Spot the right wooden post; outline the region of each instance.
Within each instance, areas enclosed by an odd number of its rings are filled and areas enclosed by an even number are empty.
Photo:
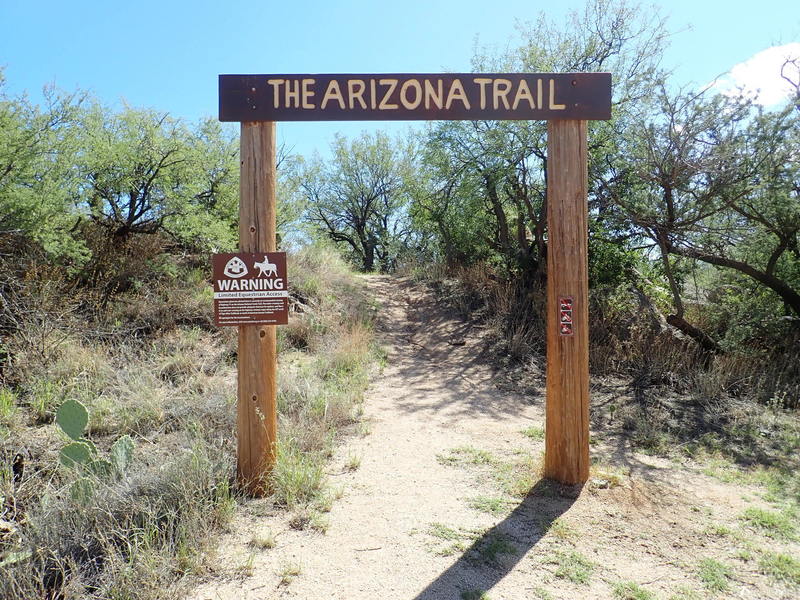
[[[549,120],[548,125],[547,183],[547,212],[548,234],[547,257],[547,370],[545,477],[570,485],[584,483],[589,477],[589,367],[588,344],[588,273],[587,122],[580,120]]]

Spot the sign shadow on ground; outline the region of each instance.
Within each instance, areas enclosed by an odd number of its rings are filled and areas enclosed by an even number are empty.
[[[531,489],[519,505],[500,522],[484,533],[446,570],[417,595],[413,600],[439,600],[459,597],[462,592],[473,590],[489,591],[511,571],[546,534],[551,524],[571,507],[577,498],[581,486],[570,488],[576,498],[562,496],[559,492],[559,483],[542,478]],[[497,549],[510,550],[502,553]]]

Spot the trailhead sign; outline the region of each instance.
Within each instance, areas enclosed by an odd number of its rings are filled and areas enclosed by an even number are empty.
[[[279,325],[288,323],[288,294],[286,254],[281,252],[255,253],[215,254],[212,259],[215,325],[220,326],[261,325]]]
[[[277,178],[276,121],[504,120],[547,120],[547,385],[544,476],[571,485],[585,483],[589,474],[588,232],[588,120],[611,119],[611,73],[444,73],[440,74],[219,74],[219,120],[240,122],[240,194],[239,245],[241,253],[214,256],[214,291],[215,319],[218,325],[238,325],[237,479],[246,490],[259,497],[269,493],[269,475],[277,458],[277,342],[275,325],[288,323],[285,257],[276,253],[276,210]]]
[[[438,74],[219,75],[220,121],[418,120],[529,120],[564,119],[603,120],[611,117],[611,73],[508,74],[453,73]]]

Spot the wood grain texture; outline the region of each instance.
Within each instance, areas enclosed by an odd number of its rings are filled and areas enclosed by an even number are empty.
[[[550,120],[548,125],[547,200],[548,238],[547,335],[547,380],[545,476],[569,485],[584,483],[589,477],[589,373],[588,350],[588,216],[587,193],[587,121],[569,120]],[[559,297],[570,297],[574,299],[572,315],[574,334],[560,335]]]
[[[276,328],[272,326],[240,326],[238,351],[237,456],[237,475],[240,486],[251,495],[262,496],[269,493],[268,477],[276,461],[277,427],[276,397],[277,393],[277,359]],[[276,250],[276,126],[274,122],[243,122],[241,126],[240,149],[241,164],[240,193],[240,219],[239,228],[240,250],[244,252],[271,252]]]

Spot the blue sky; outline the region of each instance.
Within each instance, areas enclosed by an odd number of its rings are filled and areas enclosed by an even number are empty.
[[[119,106],[123,100],[132,105],[155,108],[192,121],[206,115],[217,115],[217,75],[221,73],[429,72],[468,71],[475,41],[502,49],[513,39],[515,21],[534,20],[542,9],[558,20],[570,9],[583,7],[583,1],[542,2],[533,0],[409,0],[402,2],[355,0],[285,0],[169,1],[140,0],[132,2],[0,0],[0,64],[5,66],[8,93],[27,91],[36,100],[42,86],[50,82],[67,90],[88,89],[104,103]],[[713,0],[665,0],[658,3],[675,33],[664,64],[675,69],[673,83],[702,85],[771,46],[800,42],[800,12],[796,0],[723,1]],[[325,149],[336,130],[351,135],[363,129],[407,128],[407,124],[359,123],[280,123],[279,138],[302,153]],[[754,78],[762,68],[741,71]]]

